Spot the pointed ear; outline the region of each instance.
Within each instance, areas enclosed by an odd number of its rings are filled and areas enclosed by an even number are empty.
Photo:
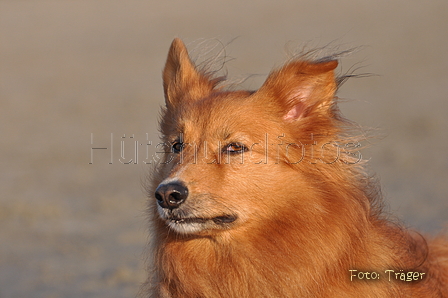
[[[324,62],[294,61],[289,63],[277,70],[272,72],[257,93],[271,102],[274,101],[281,109],[283,119],[289,121],[294,121],[302,118],[314,112],[326,112],[330,109],[337,87],[334,75],[334,70],[339,63],[335,60]]]
[[[189,56],[185,44],[179,39],[177,38],[172,41],[163,73],[163,84],[166,104],[168,108],[175,106],[182,101],[193,101],[204,97],[210,94],[217,83],[216,80],[210,79],[207,75],[198,71]]]

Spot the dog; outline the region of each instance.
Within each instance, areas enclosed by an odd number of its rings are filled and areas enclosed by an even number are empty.
[[[356,137],[350,135],[355,125],[343,118],[337,106],[338,99],[335,94],[344,77],[337,77],[334,72],[339,62],[332,57],[313,59],[306,56],[292,60],[270,73],[262,86],[257,91],[232,91],[224,87],[224,79],[196,66],[189,57],[186,47],[180,39],[173,40],[163,73],[163,85],[166,105],[162,110],[160,129],[164,139],[158,151],[164,151],[149,188],[149,209],[153,234],[150,265],[152,269],[142,291],[145,297],[177,298],[224,297],[448,297],[448,242],[444,236],[429,239],[404,228],[384,215],[380,188],[375,179],[367,174]]]

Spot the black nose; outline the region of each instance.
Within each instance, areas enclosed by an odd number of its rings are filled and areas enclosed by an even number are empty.
[[[174,182],[166,184],[160,184],[157,188],[155,192],[155,196],[157,200],[159,205],[164,208],[173,209],[177,208],[187,199],[188,193],[188,188],[179,182]]]

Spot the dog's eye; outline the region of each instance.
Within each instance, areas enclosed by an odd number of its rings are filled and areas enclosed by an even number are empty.
[[[240,143],[230,143],[223,148],[223,152],[226,153],[231,154],[235,154],[244,152],[248,150],[246,146]]]
[[[178,153],[182,151],[183,147],[183,143],[181,142],[174,142],[172,145],[172,152],[174,153]]]

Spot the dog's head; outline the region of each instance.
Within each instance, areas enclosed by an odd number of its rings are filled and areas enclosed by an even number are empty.
[[[183,234],[206,235],[233,230],[243,230],[262,221],[266,223],[281,218],[288,222],[288,212],[312,205],[311,211],[301,215],[305,222],[316,216],[322,216],[325,212],[315,197],[316,184],[322,183],[320,176],[327,166],[337,166],[336,163],[345,163],[335,138],[339,131],[337,111],[334,104],[334,95],[337,88],[334,71],[338,63],[334,60],[311,61],[307,60],[293,60],[270,74],[260,89],[256,91],[227,91],[219,87],[222,80],[197,69],[191,60],[185,46],[179,39],[175,39],[171,46],[163,74],[163,83],[166,103],[161,120],[161,128],[165,153],[157,171],[154,204],[160,223],[172,231]],[[323,170],[318,168],[322,164]]]

